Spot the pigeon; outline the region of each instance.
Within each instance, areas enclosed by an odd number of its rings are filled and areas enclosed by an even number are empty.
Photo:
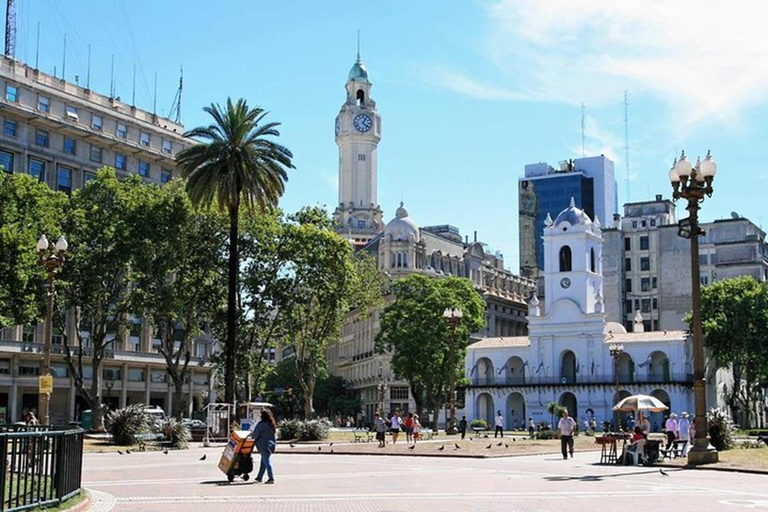
[[[500,442],[496,445],[500,447],[501,445],[502,447],[503,442]]]
[[[331,443],[328,445],[332,447],[334,443],[333,442],[329,442]]]
[[[321,451],[322,447],[320,446],[318,446],[318,451]]]
[[[504,445],[505,445],[505,448],[509,448],[509,446],[506,442]]]
[[[289,445],[292,449],[293,447],[294,449],[295,445],[294,443],[290,443]]]
[[[444,445],[438,448],[439,451],[443,451],[445,447]]]
[[[660,474],[664,476],[669,476],[669,474],[665,472],[661,467],[660,470]]]
[[[458,443],[454,443],[455,449],[461,449],[460,445]]]
[[[469,439],[470,442],[474,440],[473,439],[471,436]]]
[[[170,454],[169,453],[169,451],[167,448],[163,450],[163,453],[166,455]]]
[[[768,435],[764,435],[766,436],[758,436],[758,442],[762,442],[766,444],[767,447],[768,445]]]
[[[125,452],[126,454],[130,454],[133,453],[129,450],[126,450]]]
[[[117,452],[119,455],[123,455],[124,453],[123,451],[119,450],[117,450]]]
[[[492,447],[492,443],[487,446],[486,445],[486,449],[491,449]]]
[[[512,442],[516,442],[516,439],[515,438],[511,439],[514,441]]]
[[[207,456],[205,453],[199,460],[202,461],[206,460]]]
[[[330,453],[333,454],[334,452],[334,451],[331,447]]]
[[[407,448],[410,450],[414,450],[416,446],[415,444],[409,447]]]

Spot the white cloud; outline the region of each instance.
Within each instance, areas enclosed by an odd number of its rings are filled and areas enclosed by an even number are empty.
[[[330,187],[334,189],[338,189],[338,173],[323,173],[322,176],[323,182],[330,186]]]
[[[500,74],[483,79],[470,78],[469,73],[454,70],[442,72],[443,86],[460,93],[486,100],[527,100],[561,102],[576,106],[582,101],[594,106],[616,103],[623,90],[656,96],[670,108],[671,131],[681,136],[703,121],[736,126],[744,112],[768,95],[768,39],[765,35],[764,19],[758,11],[760,4],[746,0],[723,2],[691,0],[497,0],[487,8],[489,27],[484,53],[496,66]]]

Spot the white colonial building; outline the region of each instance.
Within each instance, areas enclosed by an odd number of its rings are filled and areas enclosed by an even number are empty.
[[[596,419],[599,424],[613,419],[612,406],[622,397],[640,393],[656,396],[674,412],[693,412],[691,341],[685,331],[644,332],[641,315],[635,325],[634,332],[628,333],[621,324],[605,321],[602,266],[602,233],[599,220],[593,221],[573,203],[553,220],[548,215],[544,232],[545,269],[545,303],[541,305],[535,294],[529,302],[528,336],[483,338],[469,347],[466,370],[471,383],[467,393],[467,419],[483,418],[491,423],[497,411],[503,411],[507,429],[524,425],[529,416],[537,422],[552,422],[547,406],[553,401],[565,407],[582,424],[584,419]],[[714,376],[707,381],[708,400],[715,405]],[[650,417],[652,428],[659,430],[662,424],[661,412]]]

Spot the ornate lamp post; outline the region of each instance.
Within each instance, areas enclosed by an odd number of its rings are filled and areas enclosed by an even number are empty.
[[[613,343],[609,345],[610,356],[614,358],[614,368],[616,383],[616,403],[613,405],[617,405],[619,401],[620,381],[620,377],[619,368],[621,356],[624,354],[624,347],[622,343]],[[617,432],[621,430],[620,411],[614,411],[615,419],[615,429]]]
[[[457,308],[453,309],[447,308],[443,313],[443,318],[447,321],[451,331],[450,357],[450,402],[449,423],[446,427],[446,434],[455,434],[457,431],[457,427],[455,415],[456,397],[456,370],[455,372],[457,346],[456,348],[456,329],[463,316],[463,312]]]
[[[706,197],[711,197],[713,191],[712,184],[717,168],[709,150],[703,161],[697,161],[695,167],[688,163],[684,151],[669,171],[669,177],[673,190],[674,201],[681,198],[687,200],[686,208],[690,215],[687,219],[682,219],[679,223],[679,236],[690,239],[691,243],[692,308],[693,362],[694,366],[693,383],[695,406],[695,434],[694,445],[688,454],[688,463],[694,465],[718,462],[718,453],[709,443],[706,415],[706,392],[705,388],[703,339],[701,313],[699,254],[699,246],[698,237],[704,235],[704,231],[699,227],[698,217],[699,205]]]
[[[56,271],[64,262],[68,244],[64,236],[60,236],[52,249],[47,238],[43,233],[36,245],[41,263],[45,268],[47,275],[46,290],[46,315],[44,327],[44,349],[40,375],[40,389],[38,405],[41,424],[46,426],[50,424],[49,406],[50,402],[50,391],[44,393],[43,382],[52,383],[52,377],[50,372],[51,360],[52,332],[52,323],[54,288],[54,276]],[[53,386],[46,386],[51,391]]]

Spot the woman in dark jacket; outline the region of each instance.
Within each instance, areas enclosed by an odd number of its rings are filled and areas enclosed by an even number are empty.
[[[260,466],[256,481],[261,482],[266,468],[268,478],[265,484],[274,484],[274,479],[273,470],[270,461],[271,455],[275,452],[276,444],[275,438],[277,426],[272,412],[267,409],[261,410],[261,419],[254,429],[252,436],[255,442],[256,447],[261,457]]]

